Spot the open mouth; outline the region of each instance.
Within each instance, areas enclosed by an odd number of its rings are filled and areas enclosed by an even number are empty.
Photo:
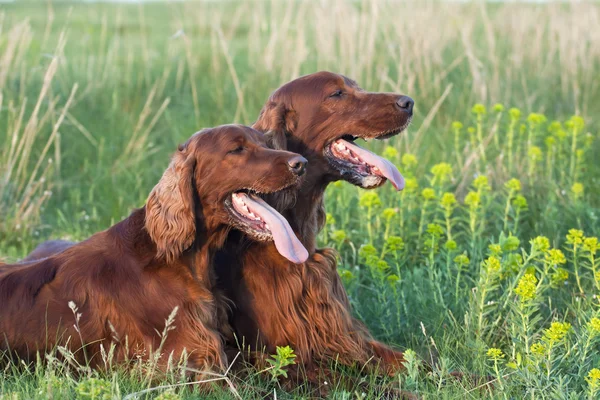
[[[303,263],[308,257],[308,253],[293,231],[288,222],[285,218],[254,193],[244,190],[235,192],[226,200],[225,204],[233,219],[235,225],[241,230],[258,241],[273,241],[277,249],[282,256],[295,263]]]
[[[331,142],[325,149],[325,154],[330,164],[339,171],[343,178],[352,183],[365,188],[372,188],[380,186],[388,179],[397,190],[401,190],[405,187],[405,182],[403,177],[393,163],[353,143],[356,137],[350,135],[346,135]],[[393,136],[400,132],[404,128],[387,132],[377,138],[380,139]]]

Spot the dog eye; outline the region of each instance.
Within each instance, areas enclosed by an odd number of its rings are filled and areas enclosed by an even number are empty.
[[[242,153],[245,149],[245,147],[243,146],[239,146],[234,149],[229,151],[228,154],[238,154]]]
[[[343,93],[343,91],[341,90],[336,90],[336,91],[332,93],[329,97],[341,97]]]

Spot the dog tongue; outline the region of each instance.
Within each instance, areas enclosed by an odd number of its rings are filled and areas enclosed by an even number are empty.
[[[286,219],[262,199],[254,195],[249,195],[245,193],[237,193],[246,204],[249,210],[266,222],[273,237],[276,248],[282,256],[297,264],[305,262],[309,256],[308,252],[296,236]]]
[[[405,181],[403,177],[395,165],[386,159],[379,156],[350,142],[344,140],[344,146],[345,146],[359,157],[364,162],[379,169],[378,175],[382,176],[388,179],[398,191],[404,189]]]

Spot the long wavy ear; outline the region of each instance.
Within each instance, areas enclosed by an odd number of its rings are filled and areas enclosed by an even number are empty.
[[[195,239],[196,229],[193,187],[194,171],[196,161],[193,152],[188,150],[188,146],[183,146],[173,157],[169,166],[158,183],[151,192],[146,203],[146,215],[145,226],[151,238],[156,245],[159,257],[165,257],[169,263],[182,254],[181,253],[192,245]]]
[[[261,111],[258,119],[253,126],[254,129],[264,132],[267,138],[267,144],[272,148],[280,150],[287,150],[287,138],[295,131],[297,123],[296,112],[287,108],[283,102],[276,102],[271,100],[265,105]]]

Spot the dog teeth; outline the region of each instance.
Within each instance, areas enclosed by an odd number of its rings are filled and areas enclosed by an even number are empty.
[[[261,218],[250,211],[249,214],[249,216],[253,219],[257,221],[261,221]]]

